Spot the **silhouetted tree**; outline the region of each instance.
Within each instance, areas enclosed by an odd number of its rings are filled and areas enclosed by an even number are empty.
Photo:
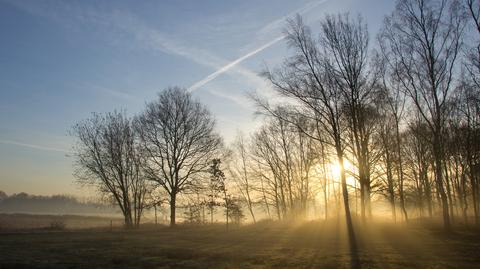
[[[211,181],[214,185],[217,191],[221,192],[223,196],[223,205],[225,209],[226,221],[226,227],[228,231],[229,223],[231,202],[231,196],[228,192],[227,187],[226,177],[220,166],[222,161],[219,159],[213,159],[208,171],[210,173]]]
[[[348,38],[354,38],[353,33],[331,33],[333,32],[346,30],[341,28],[329,27],[333,24],[349,24],[341,18],[329,16],[322,21],[322,30],[320,34],[320,41],[313,39],[310,28],[303,23],[302,19],[298,16],[295,20],[289,20],[287,30],[287,38],[289,46],[294,50],[294,55],[288,58],[281,68],[273,72],[265,72],[266,78],[271,82],[278,93],[293,100],[298,104],[295,112],[304,116],[312,121],[314,128],[310,130],[300,129],[314,139],[327,143],[334,148],[340,169],[340,174],[343,198],[343,202],[351,247],[355,250],[356,244],[350,210],[349,198],[344,165],[345,152],[346,126],[342,122],[346,117],[343,105],[345,102],[343,93],[337,75],[331,67],[336,48],[329,46],[329,39],[336,34],[343,35]],[[277,117],[282,117],[265,102],[257,102],[262,109]],[[347,30],[351,30],[348,26]]]
[[[480,2],[477,0],[464,0],[466,5],[466,9],[467,15],[469,19],[469,25],[473,25],[475,34],[468,38],[471,38],[471,45],[467,45],[467,49],[465,55],[466,57],[465,66],[470,76],[471,82],[478,88],[480,88],[480,25]]]
[[[256,222],[255,213],[254,215],[253,206],[254,202],[252,198],[253,184],[248,171],[248,156],[247,147],[243,135],[239,133],[234,144],[235,162],[236,162],[234,166],[230,168],[230,171],[239,188],[239,191],[244,198],[246,202],[247,207],[254,223]]]
[[[95,186],[102,192],[112,197],[120,208],[124,216],[126,228],[140,225],[142,212],[145,206],[145,198],[149,188],[142,170],[142,161],[135,140],[135,133],[131,122],[123,112],[114,112],[103,114],[94,113],[91,118],[81,121],[74,126],[71,133],[77,139],[73,149],[76,167],[75,176],[79,182]]]
[[[190,93],[180,88],[168,88],[159,94],[157,100],[148,103],[146,109],[136,120],[136,126],[139,134],[141,146],[146,160],[145,165],[146,176],[164,188],[170,197],[170,225],[175,226],[175,214],[177,194],[192,186],[193,181],[197,180],[200,173],[205,173],[211,160],[221,145],[221,138],[214,132],[215,122],[209,111],[200,102],[193,99]]]
[[[384,27],[380,38],[383,42],[382,46],[388,53],[389,67],[393,69],[397,79],[402,85],[401,90],[405,91],[428,126],[432,134],[431,142],[433,146],[433,154],[435,166],[436,183],[442,203],[444,225],[446,229],[450,229],[450,220],[448,202],[443,176],[443,163],[444,159],[443,138],[444,127],[447,116],[447,106],[453,83],[455,64],[459,54],[464,23],[461,15],[459,2],[453,0],[402,0],[397,2],[396,8],[392,15],[386,18]]]

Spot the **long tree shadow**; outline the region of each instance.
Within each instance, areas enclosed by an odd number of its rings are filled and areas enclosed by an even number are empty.
[[[358,245],[355,233],[355,231],[352,227],[348,228],[347,226],[348,234],[348,238],[350,254],[350,264],[352,269],[356,269],[361,268],[361,265],[359,257],[359,253]]]
[[[409,230],[408,228],[397,224],[372,222],[368,226],[362,227],[359,241],[361,241],[362,253],[366,253],[366,255],[372,255],[371,260],[375,267],[384,268],[418,268],[416,267],[424,268],[432,265],[430,262],[435,259],[432,252],[423,244],[425,239],[425,234]]]

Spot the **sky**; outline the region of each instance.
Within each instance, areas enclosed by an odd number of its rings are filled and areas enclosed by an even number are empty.
[[[153,100],[160,91],[171,86],[184,87],[209,108],[217,122],[217,130],[229,144],[240,130],[245,134],[252,132],[262,121],[254,115],[255,107],[246,95],[251,91],[271,98],[275,97],[270,85],[258,74],[266,68],[276,67],[290,54],[282,35],[286,20],[299,13],[314,32],[318,33],[319,22],[325,14],[347,13],[363,15],[368,23],[372,44],[385,16],[394,9],[394,0],[282,0],[269,1],[249,0],[106,1],[102,0],[62,1],[32,0],[0,0],[0,189],[9,194],[21,192],[44,195],[61,194],[87,196],[87,191],[76,183],[73,174],[73,161],[69,154],[73,141],[68,132],[76,122],[90,116],[92,112],[102,112],[125,109],[130,116],[140,113],[146,102]]]

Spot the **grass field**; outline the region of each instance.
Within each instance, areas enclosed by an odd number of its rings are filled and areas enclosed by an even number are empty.
[[[15,231],[24,232],[27,230],[37,230],[41,229],[48,230],[61,228],[56,226],[61,225],[67,229],[80,229],[85,228],[108,227],[112,226],[119,227],[123,225],[123,219],[119,217],[90,216],[72,215],[45,215],[23,214],[12,214],[0,213],[0,233],[5,232],[11,232]]]
[[[4,232],[0,234],[0,268],[206,268],[351,268],[352,257],[357,257],[361,268],[480,268],[480,230],[462,227],[462,232],[445,233],[438,227],[419,225],[406,226],[379,223],[371,227],[362,227],[357,223],[358,252],[353,255],[349,250],[348,243],[342,223],[334,221],[327,222],[313,221],[299,224],[292,224],[265,222],[231,229],[227,232],[223,225],[188,226],[183,225],[173,228],[148,226],[134,231],[99,229],[91,229],[56,231],[44,230],[26,230],[22,232]]]

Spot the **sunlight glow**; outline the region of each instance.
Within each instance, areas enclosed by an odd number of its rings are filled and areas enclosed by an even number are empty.
[[[341,169],[340,165],[337,161],[329,163],[329,167],[334,182],[339,183],[341,180]],[[344,168],[347,174],[346,175],[346,179],[347,185],[351,186],[355,186],[356,182],[355,178],[347,173],[350,171],[354,171],[355,168],[353,164],[352,164],[347,160],[345,158],[344,163]]]

